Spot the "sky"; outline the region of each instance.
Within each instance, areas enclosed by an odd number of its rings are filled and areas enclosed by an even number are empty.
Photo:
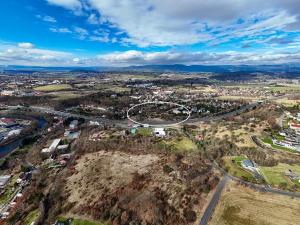
[[[234,65],[247,64],[251,65],[272,64],[300,64],[300,0],[175,0],[7,0],[1,0],[0,5],[0,65],[55,66],[118,66],[163,64]]]

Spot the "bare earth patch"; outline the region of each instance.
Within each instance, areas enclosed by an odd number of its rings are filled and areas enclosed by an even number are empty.
[[[160,154],[134,154],[126,152],[116,151],[99,151],[97,152],[84,154],[78,159],[73,173],[67,180],[65,187],[65,192],[68,196],[66,205],[72,205],[68,215],[72,215],[102,221],[108,221],[108,224],[112,224],[117,225],[133,223],[131,224],[161,224],[172,225],[195,224],[201,217],[201,209],[206,202],[207,192],[214,187],[218,183],[218,179],[205,161],[194,157],[182,157]]]
[[[89,203],[90,201],[94,201],[97,199],[89,199],[90,195],[84,192],[92,193],[95,195],[101,193],[105,187],[111,189],[105,191],[110,191],[128,183],[133,177],[135,172],[142,174],[150,172],[151,166],[160,159],[156,156],[151,154],[145,155],[131,155],[120,152],[114,152],[98,151],[100,152],[90,153],[85,155],[80,159],[79,159],[75,169],[81,173],[78,172],[69,177],[67,186],[72,189],[69,199],[70,202],[74,202]]]

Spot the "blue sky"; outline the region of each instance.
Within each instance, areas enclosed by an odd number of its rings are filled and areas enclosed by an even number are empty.
[[[11,0],[9,1],[0,1],[0,65],[13,65],[72,66],[102,66],[111,65],[116,66],[154,64],[172,64],[176,63],[191,64],[267,64],[300,63],[300,5],[298,0],[264,0],[221,0],[217,1],[195,0],[178,0],[175,5],[174,0],[27,0]]]

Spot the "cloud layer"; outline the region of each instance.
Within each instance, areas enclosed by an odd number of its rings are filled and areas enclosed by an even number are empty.
[[[150,46],[162,46],[185,45],[210,42],[216,44],[227,41],[233,38],[250,38],[273,33],[280,31],[299,31],[300,25],[300,7],[299,0],[267,0],[263,1],[259,0],[220,0],[216,1],[188,0],[175,1],[171,0],[106,0],[48,0],[49,3],[63,7],[78,12],[79,9],[87,15],[87,21],[92,24],[107,24],[113,27],[117,27],[121,31],[123,31],[128,35],[120,40],[124,43],[136,45],[141,47]],[[95,9],[98,13],[96,16]]]
[[[278,64],[295,63],[299,63],[300,59],[300,51],[291,53],[289,52],[273,52],[273,51],[261,53],[245,52],[242,53],[238,52],[208,53],[198,52],[152,52],[152,53],[136,51],[126,51],[128,52],[115,53],[104,55],[99,56],[98,58],[110,65],[144,65],[175,64],[198,65],[225,65],[252,64],[256,65],[267,64]]]
[[[54,36],[57,40],[71,38],[74,43],[93,42],[83,44],[90,49],[82,49],[89,55],[90,50],[94,56],[85,57],[73,49],[67,52],[44,49],[27,42],[19,43],[0,43],[0,64],[53,65],[82,65],[87,66],[116,65],[175,64],[175,63],[192,64],[266,64],[299,63],[300,41],[300,7],[299,0],[221,0],[215,1],[193,0],[54,0],[44,0],[47,9],[53,7],[60,10],[39,11],[35,17],[46,29],[52,33],[49,37]],[[112,48],[114,52],[97,55],[97,47],[101,53],[102,46],[106,53]],[[66,11],[68,19],[64,20],[60,16],[62,11]],[[62,41],[63,48],[68,50],[68,43]],[[60,12],[54,16],[48,12]]]
[[[70,53],[50,50],[37,48],[31,43],[20,43],[16,44],[8,43],[0,43],[0,65],[25,65],[32,66],[37,65],[35,66],[68,65],[73,65],[73,55]]]
[[[185,64],[187,65],[200,64],[204,65],[251,64],[257,65],[262,64],[275,64],[298,63],[300,62],[300,51],[282,51],[282,50],[263,52],[238,52],[230,51],[219,53],[197,52],[177,52],[173,51],[153,52],[148,52],[131,50],[124,52],[118,52],[100,55],[93,57],[79,57],[76,55],[71,53],[37,48],[31,43],[20,43],[16,44],[8,43],[0,43],[0,65],[13,65],[58,66],[118,66],[164,64]]]

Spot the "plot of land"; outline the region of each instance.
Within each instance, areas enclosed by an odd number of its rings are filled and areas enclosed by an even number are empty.
[[[230,183],[224,191],[224,192],[209,225],[294,225],[299,224],[300,218],[299,210],[300,208],[300,199],[293,199],[289,197],[267,193],[260,193],[248,188],[240,186]]]
[[[183,137],[179,137],[181,138],[170,140],[172,141],[162,141],[161,143],[171,150],[174,151],[180,151],[189,152],[196,151],[198,149],[196,144],[191,140],[189,138]]]
[[[184,93],[188,92],[193,93],[215,93],[218,91],[214,88],[209,86],[177,86],[173,89],[177,91],[175,92]]]
[[[151,128],[139,128],[138,130],[138,134],[140,134],[142,136],[148,137],[153,135],[153,129]]]
[[[219,96],[218,99],[223,100],[245,100],[252,101],[256,101],[260,98],[257,97],[247,96],[236,96],[228,95],[226,96]]]
[[[66,204],[75,206],[65,215],[61,215],[67,218],[100,219],[104,220],[108,217],[106,213],[110,213],[110,223],[112,215],[116,215],[120,218],[126,220],[123,224],[128,220],[127,213],[134,213],[135,217],[131,220],[136,220],[145,221],[139,224],[160,224],[162,220],[166,224],[178,225],[185,224],[194,224],[202,214],[198,213],[206,202],[206,193],[216,185],[217,180],[212,171],[208,169],[204,161],[197,159],[197,156],[190,157],[180,160],[171,158],[167,155],[145,154],[139,153],[139,155],[117,151],[113,152],[101,151],[97,152],[84,154],[77,160],[74,172],[71,176],[67,178],[66,186],[64,191],[67,195]]]
[[[70,90],[72,89],[72,86],[68,84],[61,84],[57,85],[48,85],[36,87],[33,89],[37,91],[42,91],[46,92],[55,91]]]
[[[85,202],[89,203],[92,199],[87,198],[92,196],[85,194],[88,193],[97,193],[102,192],[105,185],[97,182],[97,180],[109,183],[110,188],[116,188],[121,186],[129,182],[132,178],[135,172],[144,173],[149,172],[152,164],[156,162],[159,158],[154,155],[141,155],[139,156],[129,155],[122,153],[115,153],[107,152],[99,151],[101,152],[86,155],[77,165],[77,170],[81,172],[69,178],[69,187],[72,187],[73,190],[69,198],[70,202]],[[90,184],[95,182],[95,186]]]
[[[35,222],[35,221],[38,217],[39,216],[39,212],[38,209],[36,209],[29,213],[25,220],[25,225],[30,225]]]
[[[273,91],[282,93],[291,92],[299,92],[300,90],[300,85],[291,85],[287,86],[267,86],[269,87],[265,88]]]
[[[256,147],[255,143],[252,141],[251,136],[254,135],[260,136],[262,131],[266,127],[265,123],[261,123],[257,125],[252,126],[252,123],[250,123],[242,125],[237,125],[233,123],[221,124],[222,123],[216,124],[209,124],[201,123],[199,132],[205,132],[205,138],[207,139],[211,138],[215,138],[231,140],[239,147]]]
[[[5,191],[2,195],[1,193],[0,200],[0,207],[3,204],[7,203],[11,198],[14,194],[15,193],[15,189],[14,186],[17,179],[17,176],[14,176],[9,182],[5,189]]]
[[[103,223],[87,220],[81,219],[76,219],[72,218],[72,222],[71,225],[105,225],[107,224]],[[64,224],[68,225],[69,223],[68,224],[68,219],[64,218],[59,218],[59,221],[60,223],[66,225]]]
[[[286,187],[289,187],[294,184],[293,183],[285,174],[287,173],[289,169],[295,173],[296,173],[300,174],[300,166],[298,165],[291,165],[280,163],[276,166],[272,167],[260,167],[260,170],[266,181],[271,184],[277,186],[282,185],[286,185]]]
[[[300,100],[298,99],[299,100],[293,99],[284,98],[282,99],[277,99],[275,102],[279,104],[283,105],[287,107],[292,107],[296,105],[299,105],[300,104]]]
[[[265,138],[261,140],[266,144],[269,145],[273,148],[280,150],[281,150],[289,152],[294,152],[292,153],[298,152],[294,150],[289,148],[273,144],[272,139],[270,138]]]
[[[233,157],[225,156],[227,157],[223,157],[223,162],[224,160],[226,170],[231,174],[234,176],[239,177],[246,179],[250,181],[253,180],[254,182],[254,178],[252,174],[246,170],[242,168],[241,163],[242,159],[243,160],[247,158],[240,156]]]
[[[57,92],[53,92],[49,93],[49,96],[54,96],[54,100],[66,100],[76,98],[83,96],[83,95],[84,94],[70,91],[59,91]],[[87,94],[86,92],[85,95]]]

